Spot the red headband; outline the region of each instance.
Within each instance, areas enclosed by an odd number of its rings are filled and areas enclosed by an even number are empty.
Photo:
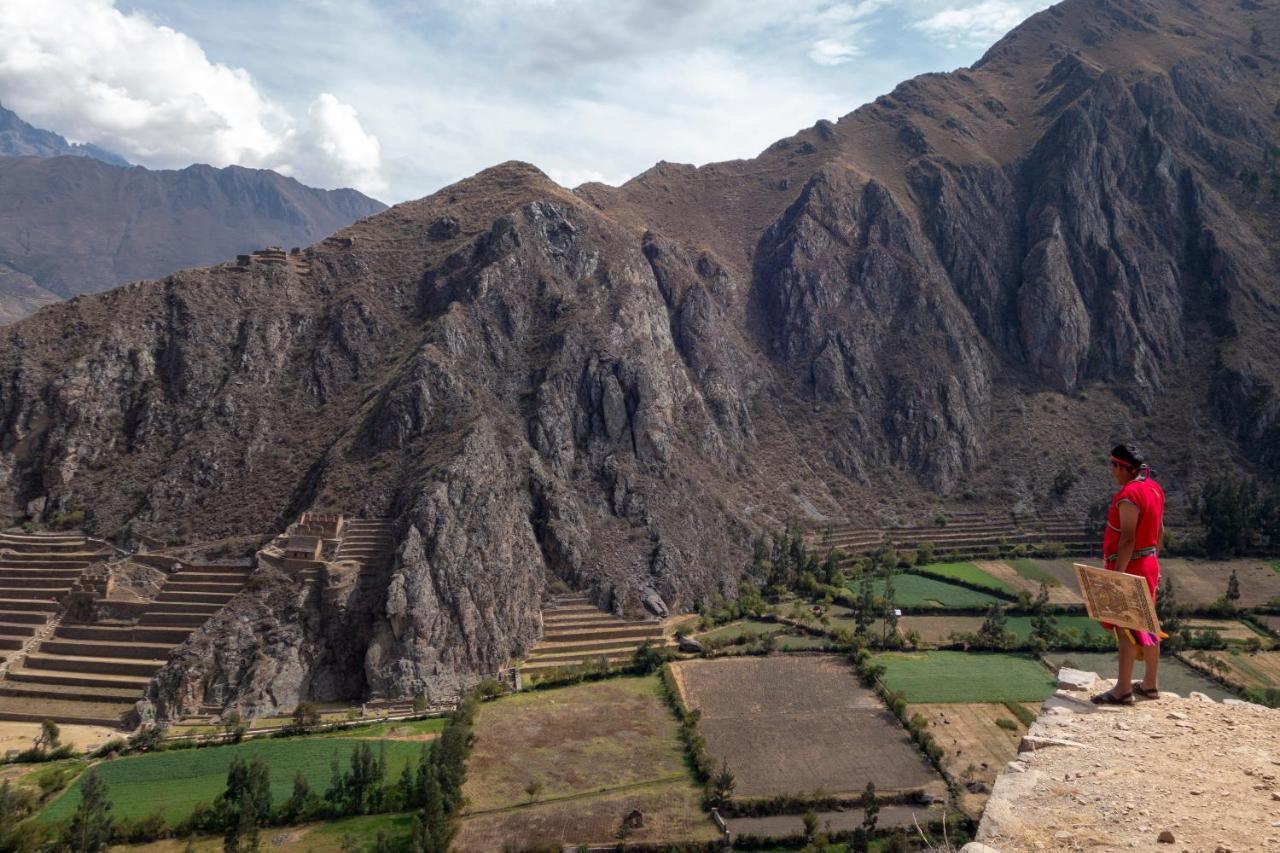
[[[1128,470],[1136,470],[1138,466],[1126,460],[1124,460],[1112,455],[1110,458],[1111,462],[1120,464],[1120,465]]]

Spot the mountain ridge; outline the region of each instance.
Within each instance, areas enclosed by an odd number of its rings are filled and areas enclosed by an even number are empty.
[[[245,601],[261,631],[283,630],[296,639],[258,658],[234,605],[204,628],[152,684],[150,714],[175,717],[211,696],[263,712],[305,698],[441,694],[505,666],[538,636],[540,598],[561,582],[617,614],[664,614],[733,596],[754,535],[786,524],[862,517],[882,523],[931,517],[940,507],[1083,512],[1106,494],[1105,449],[1123,437],[1146,445],[1167,485],[1171,521],[1187,519],[1200,483],[1225,469],[1273,470],[1280,462],[1277,245],[1280,205],[1246,176],[1269,180],[1267,150],[1279,130],[1280,70],[1265,45],[1280,42],[1277,20],[1226,1],[1068,0],[1028,20],[972,69],[915,79],[836,122],[821,122],[769,147],[757,158],[695,167],[660,163],[618,188],[589,183],[566,191],[529,164],[507,162],[351,225],[305,252],[306,266],[221,263],[54,306],[0,332],[0,483],[12,517],[84,510],[91,530],[124,538],[182,530],[194,538],[279,529],[307,507],[395,520],[397,562],[347,597],[280,610]],[[291,595],[288,578],[269,578],[271,596]],[[1058,471],[1074,484],[1051,489]]]

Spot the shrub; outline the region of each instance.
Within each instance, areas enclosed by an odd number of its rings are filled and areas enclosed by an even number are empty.
[[[996,725],[1004,730],[1013,731],[1017,731],[1018,727],[1017,723],[1010,719],[1001,717],[996,720]]]

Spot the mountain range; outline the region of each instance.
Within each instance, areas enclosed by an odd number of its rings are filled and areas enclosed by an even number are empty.
[[[311,243],[386,206],[353,190],[319,190],[268,170],[196,165],[180,170],[147,170],[95,146],[72,144],[56,133],[35,128],[0,106],[0,323],[10,322],[48,304],[82,294],[98,292],[128,281],[157,278],[185,267],[208,264],[269,245],[289,247]]]
[[[310,599],[286,578],[268,579],[204,627],[157,678],[151,697],[158,716],[174,716],[213,697],[265,710],[309,699],[448,693],[462,683],[503,667],[539,636],[539,605],[551,585],[568,585],[617,614],[662,614],[733,596],[754,536],[787,523],[851,519],[883,524],[929,517],[940,508],[1084,511],[1109,493],[1105,453],[1117,440],[1137,440],[1157,463],[1175,521],[1186,517],[1201,482],[1226,470],[1280,474],[1280,177],[1280,14],[1254,0],[1068,0],[1028,19],[969,69],[918,77],[834,122],[823,120],[747,160],[693,166],[662,162],[618,188],[594,183],[566,191],[531,165],[512,161],[355,223],[287,263],[220,263],[54,305],[0,331],[0,504],[14,519],[83,510],[90,530],[119,537],[184,535],[200,540],[278,530],[308,507],[395,520],[396,563],[340,601]]]

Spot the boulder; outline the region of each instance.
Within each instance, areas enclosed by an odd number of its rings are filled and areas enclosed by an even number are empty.
[[[1057,686],[1061,689],[1082,691],[1087,690],[1101,678],[1097,673],[1079,670],[1063,666],[1059,671],[1057,677]]]

